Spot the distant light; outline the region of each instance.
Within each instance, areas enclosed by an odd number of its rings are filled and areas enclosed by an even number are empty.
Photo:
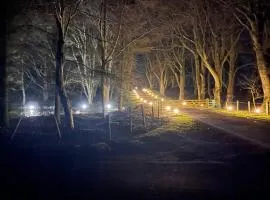
[[[230,111],[234,110],[233,109],[233,106],[229,105],[228,107],[227,105],[227,110]]]
[[[74,112],[76,113],[74,114],[78,114],[82,113],[78,110]]]
[[[161,97],[161,101],[164,101],[163,97],[162,99]]]
[[[135,90],[139,89],[137,88],[139,87],[135,87]]]
[[[201,104],[199,105],[202,107],[205,105]]]
[[[88,105],[86,104],[82,104],[81,107],[83,109],[87,109],[88,107]]]
[[[257,108],[253,111],[258,114],[261,113],[261,109],[259,108]]]
[[[153,102],[149,102],[149,105],[153,105]]]
[[[125,110],[127,108],[123,107],[122,106],[122,110]]]
[[[144,99],[142,98],[139,99],[142,101],[144,101]]]
[[[107,104],[106,106],[109,110],[110,108],[111,110],[112,106],[111,104]]]
[[[29,105],[29,109],[32,110],[34,110],[36,107],[33,105]]]
[[[179,113],[179,109],[176,108],[172,111],[177,114]]]
[[[171,108],[170,106],[166,106],[165,108],[168,112],[169,110],[170,112]]]
[[[148,91],[144,88],[141,90],[144,92]]]
[[[186,104],[187,106],[187,101],[186,103],[185,101],[181,104],[185,106]]]
[[[147,103],[147,100],[142,101],[145,103]]]
[[[153,98],[157,99],[159,97],[156,96]]]

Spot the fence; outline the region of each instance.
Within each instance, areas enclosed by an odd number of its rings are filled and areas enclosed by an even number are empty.
[[[249,101],[245,102],[244,102],[237,100],[236,102],[226,103],[224,109],[226,109],[228,111],[246,111],[250,113],[262,114],[266,114],[269,115],[269,108],[270,102],[266,102],[264,105],[261,103],[253,103]]]
[[[214,100],[206,99],[202,100],[167,100],[165,101],[166,103],[167,104],[174,107],[183,107],[181,106],[190,107],[199,107],[210,108],[214,108],[216,105]]]

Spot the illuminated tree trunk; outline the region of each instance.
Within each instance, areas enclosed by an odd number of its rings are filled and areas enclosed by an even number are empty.
[[[256,24],[252,22],[251,27],[251,36],[253,43],[253,48],[255,53],[258,71],[259,73],[262,85],[262,87],[264,95],[264,104],[270,101],[270,81],[269,76],[267,70],[267,66],[263,51],[263,46],[261,41],[262,39],[260,38],[259,31]]]
[[[195,64],[195,78],[196,82],[197,96],[198,100],[202,99],[201,98],[201,89],[202,85],[201,84],[200,69],[201,68],[199,55],[198,54],[194,54]]]
[[[58,37],[57,39],[56,54],[56,96],[58,96],[59,95],[61,103],[64,109],[66,125],[70,128],[72,129],[74,128],[74,124],[72,112],[70,103],[65,89],[64,86],[63,62],[64,56],[63,52],[64,44],[64,36],[62,28],[62,25],[56,16],[57,33]],[[55,113],[58,120],[60,118],[59,113]],[[58,108],[59,110],[59,105],[56,105],[55,109],[56,112]],[[58,103],[58,100],[56,100],[56,104]]]
[[[48,77],[47,64],[45,59],[45,66],[44,73],[43,88],[43,103],[44,105],[47,104],[49,96],[48,89],[48,79],[47,75]]]
[[[195,68],[196,68],[193,64],[192,67],[192,74],[193,88],[194,86],[193,92],[194,98],[197,98],[198,94],[197,86],[196,79]]]
[[[112,61],[110,60],[107,64],[105,69],[106,75],[105,73],[103,88],[103,101],[104,101],[103,105],[106,107],[110,102],[110,96],[111,82],[110,77],[107,76],[111,73],[112,63]]]
[[[163,78],[164,80],[163,75],[160,80],[160,84],[158,85],[160,85],[159,90],[160,88],[160,94],[164,96],[165,92],[165,88],[163,80]]]
[[[226,101],[227,103],[231,103],[233,100],[234,93],[235,77],[235,65],[237,57],[236,52],[237,51],[233,51],[230,53],[229,60],[229,68],[228,77],[227,94]]]
[[[201,83],[201,99],[205,99],[206,93],[206,80],[205,75],[206,77],[205,73],[206,75],[206,70],[203,64],[203,62],[201,62],[201,71],[200,75]]]
[[[220,108],[221,106],[221,83],[220,78],[221,74],[221,70],[218,71],[220,72],[216,72],[210,65],[207,61],[208,60],[204,60],[204,63],[207,68],[211,74],[214,80],[214,98],[216,105],[216,107]],[[216,67],[218,67],[217,65]]]
[[[211,100],[213,98],[211,84],[211,75],[209,71],[207,73],[207,86],[208,96]]]
[[[180,77],[179,83],[180,81],[179,88],[179,100],[184,100],[185,98],[185,75],[184,68],[181,73],[180,71],[180,75],[179,79]]]
[[[22,106],[25,106],[26,102],[26,95],[25,91],[24,76],[24,65],[22,60],[21,67],[21,84],[22,98]]]

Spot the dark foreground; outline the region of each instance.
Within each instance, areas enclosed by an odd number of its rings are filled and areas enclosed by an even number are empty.
[[[152,134],[140,134],[123,137],[124,128],[119,125],[113,129],[113,141],[105,143],[98,141],[86,143],[81,136],[72,136],[65,138],[63,143],[57,144],[55,138],[32,135],[24,135],[23,139],[19,137],[11,143],[7,140],[6,134],[1,136],[1,175],[0,199],[88,199],[92,198],[99,199],[198,199],[206,198],[215,199],[239,199],[245,197],[260,199],[269,197],[270,175],[270,152],[206,125],[196,123],[190,130],[166,131],[162,128],[159,132]],[[41,139],[45,142],[37,143],[37,138]]]

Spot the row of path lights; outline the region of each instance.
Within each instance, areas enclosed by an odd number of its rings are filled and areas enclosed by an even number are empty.
[[[239,111],[239,102],[237,101],[236,109],[233,105],[227,104],[226,105],[226,110],[230,112],[231,111]],[[260,108],[254,108],[253,112],[257,114],[258,114],[262,113],[262,109]],[[250,110],[250,103],[248,103],[248,110],[250,113],[251,108]]]
[[[164,98],[162,98],[155,94],[150,90],[145,88],[142,89],[142,93],[143,92],[147,94],[152,98],[153,98],[152,101],[151,101],[144,99],[141,97],[140,96],[137,91],[138,90],[135,86],[135,89],[133,91],[135,94],[137,99],[138,99],[142,102],[151,106],[153,106],[153,101],[157,100],[161,100],[159,101],[164,102]],[[177,108],[173,108],[170,106],[166,106],[165,109],[167,112],[171,112],[177,114],[181,113],[179,112],[181,111]],[[183,102],[183,105],[187,105],[187,103],[185,102]]]

